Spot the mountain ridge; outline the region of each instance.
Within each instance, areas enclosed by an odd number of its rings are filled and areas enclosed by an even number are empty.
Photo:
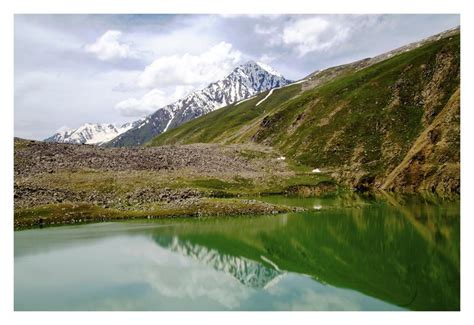
[[[129,122],[119,125],[110,123],[86,123],[75,129],[70,128],[64,129],[43,140],[45,142],[71,143],[72,144],[89,144],[100,145],[109,141],[135,126],[138,121],[133,122]]]

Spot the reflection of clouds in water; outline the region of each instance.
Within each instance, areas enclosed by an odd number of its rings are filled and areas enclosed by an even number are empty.
[[[159,244],[148,236],[125,235],[94,241],[78,241],[47,253],[26,254],[15,258],[15,301],[21,301],[20,309],[28,309],[34,306],[38,309],[67,310],[207,310],[233,309],[252,310],[278,309],[282,310],[367,309],[394,309],[394,307],[353,291],[324,285],[307,276],[273,269],[270,265],[275,263],[268,257],[263,257],[261,263],[243,257],[221,254],[216,250],[170,237]]]
[[[263,289],[266,290],[267,290],[272,287],[276,286],[287,274],[288,273],[284,273],[280,274],[265,285]]]
[[[243,300],[250,294],[250,290],[231,277],[226,273],[217,271],[207,265],[180,253],[158,246],[153,242],[149,242],[149,247],[145,247],[139,252],[131,248],[127,253],[137,256],[138,255],[147,261],[146,266],[135,269],[136,276],[149,284],[155,291],[164,296],[169,297],[194,300],[202,298],[207,298],[221,305],[226,308],[233,309],[238,308],[241,300]]]
[[[222,254],[215,250],[186,241],[181,241],[175,236],[164,246],[170,250],[169,254],[179,260],[186,259],[189,267],[181,270],[181,276],[175,277],[172,270],[161,271],[160,276],[155,273],[149,275],[155,279],[155,284],[162,293],[165,285],[168,295],[192,298],[208,297],[215,301],[219,301],[225,307],[231,309],[253,309],[256,300],[269,306],[270,309],[285,310],[360,310],[365,304],[381,305],[373,309],[383,309],[388,306],[369,297],[366,297],[355,291],[328,286],[318,282],[308,275],[288,273],[280,270],[273,262],[264,256],[260,256],[261,259],[274,266],[274,268],[270,268],[258,262],[241,257]],[[257,290],[250,290],[246,288],[251,288]]]
[[[362,308],[348,297],[344,297],[333,292],[325,292],[322,290],[316,290],[307,288],[303,288],[298,292],[298,296],[296,296],[291,300],[284,300],[276,301],[275,305],[276,309],[289,310],[358,310]],[[280,288],[280,294],[285,294],[286,288]],[[293,291],[294,289],[288,289]]]
[[[361,310],[364,306],[373,304],[374,309],[385,309],[388,305],[354,291],[345,289],[332,287],[318,282],[308,275],[288,273],[279,270],[275,264],[275,270],[257,262],[240,257],[221,254],[216,250],[194,244],[188,241],[180,241],[175,235],[164,248],[157,246],[153,249],[147,250],[145,257],[152,252],[149,258],[157,263],[157,270],[147,268],[144,276],[153,288],[165,296],[193,300],[206,298],[219,303],[221,307],[232,309],[253,309],[255,301],[268,305],[269,309],[284,310]],[[165,256],[166,264],[162,260],[158,261],[153,250]],[[267,258],[260,256],[264,260],[273,265]]]
[[[279,310],[395,310],[402,309],[352,290],[348,289],[334,287],[320,283],[310,277],[292,273],[288,273],[277,284],[268,288],[267,293],[271,298],[272,304],[272,309]]]
[[[359,310],[361,307],[348,297],[344,297],[333,294],[335,293],[320,292],[308,289],[304,289],[299,294],[299,296],[285,302],[277,302],[275,307],[278,309],[291,310]]]

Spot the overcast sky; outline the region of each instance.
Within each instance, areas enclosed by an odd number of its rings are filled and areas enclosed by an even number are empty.
[[[187,94],[227,75],[234,67],[251,59],[269,64],[289,79],[297,80],[317,70],[373,56],[459,25],[458,15],[227,15],[15,15],[15,117],[14,126],[15,136],[32,139],[44,139],[63,127],[75,128],[87,122],[118,123],[135,120]]]

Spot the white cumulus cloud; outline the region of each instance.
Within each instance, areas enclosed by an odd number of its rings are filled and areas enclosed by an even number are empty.
[[[137,79],[136,84],[139,88],[150,89],[144,96],[137,98],[129,98],[120,102],[115,105],[115,109],[123,116],[143,116],[154,112],[159,109],[180,99],[195,90],[201,89],[205,87],[210,83],[223,78],[235,68],[243,60],[243,56],[241,52],[233,48],[232,44],[225,42],[220,42],[198,55],[194,55],[187,53],[180,55],[163,56],[156,59],[141,72]]]
[[[283,44],[294,46],[301,57],[310,52],[328,50],[335,46],[342,44],[347,39],[350,34],[350,28],[344,24],[340,23],[335,20],[330,21],[327,19],[320,17],[312,17],[310,18],[300,19],[287,26],[283,29],[282,38]]]
[[[142,116],[150,114],[163,107],[176,101],[190,93],[194,88],[191,86],[178,86],[172,91],[164,91],[157,89],[153,89],[140,98],[131,98],[121,101],[115,105],[115,109],[123,116]]]
[[[167,87],[177,85],[191,85],[195,87],[204,87],[206,84],[222,78],[232,70],[242,59],[242,53],[233,48],[232,44],[225,42],[220,42],[212,47],[208,50],[198,55],[193,55],[189,54],[165,56],[158,58],[145,68],[138,78],[138,85],[143,88]]]
[[[361,31],[368,30],[378,23],[384,16],[376,15],[323,15],[313,16],[301,15],[298,17],[293,16],[289,19],[285,19],[278,24],[274,22],[264,21],[254,26],[253,30],[257,36],[263,37],[263,44],[267,49],[271,48],[273,52],[282,51],[293,52],[301,58],[309,53],[329,53],[333,54],[338,50],[345,47],[349,44],[353,43],[353,38],[360,36]]]
[[[120,41],[121,35],[122,37],[122,32],[115,30],[109,30],[101,36],[93,43],[85,46],[85,51],[94,55],[99,59],[103,61],[107,61],[120,59],[133,58],[138,58],[138,52],[131,47],[130,44],[125,43]]]

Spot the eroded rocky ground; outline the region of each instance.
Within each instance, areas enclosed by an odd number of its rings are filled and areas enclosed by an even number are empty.
[[[194,172],[203,173],[231,173],[260,172],[267,167],[267,158],[277,157],[270,148],[261,146],[223,146],[215,144],[199,144],[176,146],[169,146],[145,148],[105,148],[89,145],[83,145],[57,144],[15,139],[15,176],[22,177],[46,172],[53,173],[63,170],[91,169],[106,171],[138,171],[142,170],[151,171],[190,169]],[[284,172],[286,167],[282,164],[276,164],[271,167],[274,172]]]
[[[275,213],[284,212],[292,209],[251,200],[238,199],[242,195],[283,190],[298,183],[302,177],[289,167],[285,160],[279,159],[279,154],[264,146],[203,144],[146,148],[102,148],[97,146],[48,143],[19,139],[15,139],[14,180],[15,223],[18,227],[48,222],[68,223],[72,220],[87,220],[92,219],[106,220],[119,218],[190,215],[205,215]],[[304,178],[317,183],[314,174]]]

